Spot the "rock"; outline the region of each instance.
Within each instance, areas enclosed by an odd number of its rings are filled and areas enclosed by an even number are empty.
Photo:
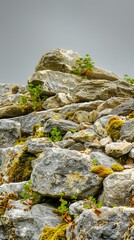
[[[89,76],[88,74],[88,79],[104,79],[113,81],[121,79],[121,78],[114,73],[106,70],[102,68],[95,66],[94,65],[93,71]]]
[[[88,119],[90,123],[93,123],[98,119],[99,115],[98,111],[96,110],[94,110],[90,112],[88,116]]]
[[[76,60],[80,58],[80,55],[78,53],[71,50],[59,49],[55,49],[51,51],[46,53],[47,54],[43,55],[38,65],[36,66],[35,71],[45,70],[49,69],[54,71],[67,72],[71,72],[72,70],[72,66],[74,66],[76,61]]]
[[[81,143],[77,143],[68,148],[71,150],[81,151],[85,151],[85,148],[83,144]]]
[[[88,209],[82,212],[79,217],[78,217],[71,223],[67,229],[66,234],[67,239],[72,240],[79,239],[102,240],[111,240],[134,239],[134,233],[133,228],[130,224],[134,210],[133,208],[119,207],[120,208],[113,207],[115,208],[101,207],[103,208],[99,209],[100,213],[98,215],[93,208],[88,210]]]
[[[130,99],[122,103],[118,106],[112,110],[111,114],[116,114],[126,116],[133,111],[134,111],[134,99]],[[134,98],[134,89],[133,92],[132,98]]]
[[[94,128],[97,134],[104,138],[108,136],[107,135],[105,128],[108,124],[109,119],[114,116],[110,114],[110,115],[102,117],[96,120],[94,124]]]
[[[72,116],[70,120],[71,120],[79,124],[83,122],[87,122],[85,123],[89,122],[88,115],[89,117],[89,112],[85,111],[79,111],[81,110],[77,111],[76,111],[73,116]]]
[[[134,94],[134,86],[130,84],[125,81],[121,80],[113,81],[102,79],[97,79],[99,80],[93,79],[89,80],[84,80],[80,83],[75,86],[74,90],[74,94],[78,99],[80,101],[91,101],[99,99],[102,100],[106,100],[112,97],[116,97],[133,98]]]
[[[58,127],[56,128],[62,133],[60,134],[64,134],[68,131],[74,130],[77,131],[78,129],[78,127],[79,125],[73,122],[73,121],[61,119],[58,120],[53,118],[54,119],[51,119],[47,120],[45,124],[44,125],[44,130],[46,133],[50,133],[54,127]]]
[[[100,142],[101,146],[104,147],[108,144],[111,143],[112,143],[112,139],[108,136],[106,137],[101,139]]]
[[[6,195],[4,194],[14,193],[19,195],[20,197],[21,195],[21,194],[24,189],[23,188],[24,184],[28,183],[25,181],[22,182],[16,183],[6,183],[1,185],[0,188],[0,195]]]
[[[76,101],[70,94],[62,93],[57,93],[55,96],[51,97],[48,98],[43,104],[43,109],[57,108],[73,103]]]
[[[62,191],[64,192],[66,197],[70,197],[74,195],[84,198],[90,195],[94,195],[100,188],[102,179],[97,176],[97,175],[90,172],[89,169],[91,165],[88,156],[82,154],[77,151],[58,148],[46,148],[44,152],[39,157],[34,167],[31,175],[32,185],[33,190],[45,196],[58,197]]]
[[[83,143],[88,142],[92,142],[98,137],[94,130],[91,128],[87,128],[89,129],[82,130],[77,132],[72,135],[72,139],[76,142],[80,142]]]
[[[64,93],[68,94],[69,92],[72,96],[73,95],[75,86],[79,84],[82,80],[82,78],[76,75],[71,74],[69,73],[65,73],[57,71],[47,70],[42,70],[44,71],[39,71],[35,73],[28,79],[28,83],[32,83],[34,85],[41,84],[43,88],[43,94],[45,94],[49,96],[52,96],[56,94],[57,93]]]
[[[48,139],[44,137],[42,138],[34,138],[30,140],[27,140],[25,144],[26,147],[27,145],[28,151],[29,153],[36,154],[43,152],[45,147],[51,147],[55,146],[55,144],[47,140]]]
[[[99,198],[99,201],[102,201],[105,206],[113,207],[115,205],[119,206],[124,205],[130,206],[131,205],[130,202],[131,198],[134,193],[134,173],[133,169],[127,169],[120,172],[116,172],[108,176],[103,182],[103,191]]]
[[[0,122],[0,145],[1,149],[3,147],[9,147],[13,145],[17,139],[21,137],[21,128],[20,123],[18,123],[12,120],[6,119],[1,119]]]
[[[133,158],[134,160],[134,148],[132,148],[129,153],[129,157]]]
[[[55,143],[55,145],[59,146],[61,148],[70,148],[72,145],[72,148],[75,144],[75,141],[72,139],[66,139],[68,140],[63,140]]]
[[[28,208],[28,207],[18,201],[14,202],[10,202],[10,203],[12,207],[11,209],[6,211],[2,222],[4,227],[7,233],[8,237],[10,236],[11,237],[13,233],[14,235],[17,239],[26,240],[35,240],[39,239],[39,235],[41,234],[43,226],[47,226],[54,227],[61,222],[60,217],[57,216],[53,211],[56,209],[51,206],[46,204],[37,204],[33,206],[32,206],[31,210],[24,210]],[[4,237],[0,239],[4,240]],[[5,238],[8,239],[10,238]]]
[[[121,139],[124,139],[129,142],[133,142],[134,140],[134,120],[128,120],[127,122],[126,120],[124,124],[123,122],[123,124],[120,131],[120,135]]]
[[[97,166],[98,165],[102,165],[108,168],[111,168],[111,165],[114,163],[118,164],[117,163],[112,157],[109,157],[103,153],[99,152],[94,152],[96,151],[92,152],[90,155],[90,159],[91,158],[93,163],[94,159],[96,159]]]
[[[111,115],[110,114],[112,110],[111,108],[108,108],[102,111],[98,114],[98,118],[100,118],[107,115]]]
[[[102,111],[106,109],[113,109],[126,101],[130,99],[126,98],[120,97],[111,97],[111,98],[107,100],[102,103],[97,107],[97,111],[101,112]]]
[[[114,142],[106,145],[105,149],[106,153],[107,154],[116,158],[126,154],[131,150],[132,146],[132,144],[125,141],[121,142]]]

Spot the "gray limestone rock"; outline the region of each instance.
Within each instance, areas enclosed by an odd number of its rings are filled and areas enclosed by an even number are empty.
[[[47,226],[54,227],[61,222],[61,219],[52,211],[56,209],[55,208],[49,205],[45,204],[37,204],[33,206],[32,206],[31,210],[25,205],[21,203],[19,201],[14,202],[9,202],[12,207],[11,209],[6,211],[0,224],[0,227],[3,228],[3,233],[5,228],[8,237],[9,237],[10,234],[10,237],[14,235],[17,239],[24,240],[35,240],[39,239],[39,235],[40,235],[44,226]],[[4,233],[3,235],[3,239],[1,235],[1,240],[4,240]],[[9,238],[5,238],[8,239],[10,239]]]
[[[102,165],[108,168],[111,168],[111,165],[114,163],[118,163],[113,158],[108,156],[103,153],[99,152],[94,152],[96,151],[92,152],[90,155],[90,157],[92,160],[96,159],[97,165]]]
[[[130,99],[122,103],[118,106],[112,110],[111,114],[116,114],[126,116],[133,111],[134,111],[134,99]],[[134,89],[133,92],[132,98],[134,98]]]
[[[31,175],[31,179],[33,183],[32,186],[33,190],[44,195],[54,197],[58,197],[62,191],[64,192],[66,197],[70,197],[74,195],[84,198],[90,195],[94,195],[100,188],[102,179],[97,176],[89,171],[91,165],[88,155],[82,154],[77,151],[58,148],[46,148],[44,152],[40,155],[35,164]]]
[[[103,208],[99,209],[100,213],[98,214],[96,213],[94,209],[85,210],[71,223],[67,229],[66,234],[67,239],[72,240],[80,239],[85,240],[115,240],[130,239],[130,240],[134,239],[134,235],[133,226],[130,225],[131,220],[133,219],[132,215],[134,214],[134,209],[132,208],[120,207],[119,208],[115,207],[114,208],[102,207]]]
[[[128,169],[120,172],[116,172],[110,175],[104,179],[103,184],[103,191],[99,198],[99,201],[102,201],[105,206],[113,207],[115,205],[119,206],[122,205],[130,205],[130,199],[134,193],[134,170],[132,169]]]
[[[20,196],[23,190],[24,183],[25,184],[28,182],[24,181],[22,182],[16,183],[6,183],[1,185],[0,188],[0,195],[4,195],[10,193],[14,193],[19,195]]]
[[[134,160],[134,148],[132,148],[129,153],[129,157],[133,158]]]
[[[102,111],[106,109],[110,109],[108,108],[112,109],[116,108],[118,106],[128,100],[130,100],[128,98],[118,97],[111,97],[111,98],[105,101],[97,107],[97,111],[101,112]]]
[[[92,128],[88,128],[84,130],[81,130],[73,134],[72,135],[72,139],[76,142],[83,142],[81,143],[89,142],[93,142],[96,138],[97,140],[98,136]]]
[[[77,131],[79,126],[79,125],[72,121],[68,120],[60,119],[58,120],[54,118],[50,118],[52,119],[47,120],[45,124],[44,125],[44,131],[47,133],[51,132],[54,127],[58,127],[56,128],[62,133],[60,134],[64,134],[69,131],[73,130]]]
[[[71,50],[59,49],[55,49],[49,52],[48,52],[44,55],[42,57],[35,69],[35,71],[45,70],[49,69],[55,71],[67,72],[71,72],[72,70],[72,66],[75,64],[76,60],[80,58],[80,55],[78,53]]]
[[[128,142],[124,141],[123,142],[121,141],[119,142],[115,142],[107,144],[105,148],[106,154],[107,154],[116,158],[126,154],[132,149],[132,144]]]
[[[0,122],[0,145],[1,149],[3,147],[9,147],[13,145],[17,139],[21,137],[21,127],[19,122],[16,122],[12,120],[8,119],[1,119]]]
[[[123,122],[123,124],[120,131],[120,136],[122,140],[124,139],[129,142],[133,142],[134,140],[134,120],[127,120],[127,122],[126,120],[124,124]]]

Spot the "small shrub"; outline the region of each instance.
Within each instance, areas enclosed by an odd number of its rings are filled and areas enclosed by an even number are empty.
[[[121,120],[117,117],[112,117],[111,119],[110,117],[108,124],[105,129],[106,129],[107,134],[111,137],[113,141],[117,141],[120,137],[120,131],[122,124],[123,126],[124,120]]]
[[[124,75],[124,79],[128,82],[132,84],[134,84],[134,79],[128,76],[130,75],[126,74]]]
[[[32,180],[30,180],[25,184],[24,185],[23,189],[24,187],[24,189],[22,193],[21,194],[22,198],[23,196],[23,201],[27,202],[29,204],[33,205],[38,203],[41,202],[42,196],[38,193],[34,191],[33,190],[31,186],[32,184]]]
[[[61,141],[62,140],[62,136],[60,131],[59,131],[57,127],[54,127],[50,133],[50,136],[49,140],[51,140],[53,142]]]
[[[77,60],[76,61],[75,65],[73,67],[73,74],[75,74],[79,76],[83,76],[84,78],[88,78],[86,77],[91,74],[93,71],[94,66],[94,62],[92,62],[92,60],[89,55],[90,54],[86,54],[86,57],[84,58],[80,58]]]

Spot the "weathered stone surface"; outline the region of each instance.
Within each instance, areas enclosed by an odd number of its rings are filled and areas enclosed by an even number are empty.
[[[67,72],[71,72],[72,71],[72,67],[75,63],[76,60],[80,58],[80,55],[78,53],[71,50],[59,49],[55,49],[51,51],[46,53],[47,54],[43,55],[38,65],[36,66],[35,71],[45,70],[49,69],[55,71]]]
[[[61,148],[68,148],[74,145],[75,143],[76,142],[72,139],[66,139],[68,140],[64,140],[56,142],[55,145],[59,146]]]
[[[111,108],[113,109],[122,103],[123,103],[128,100],[130,100],[128,98],[116,97],[111,97],[111,98],[107,100],[102,103],[97,107],[97,111],[101,112],[102,111],[106,109]]]
[[[119,205],[117,206],[124,205],[130,205],[130,200],[132,196],[134,193],[134,170],[132,169],[126,169],[128,170],[124,170],[121,172],[117,172],[108,176],[103,182],[103,191],[99,198],[99,201],[102,201],[105,206],[113,207],[115,205]]]
[[[25,146],[27,146],[29,154],[30,153],[37,154],[43,152],[46,146],[47,147],[51,147],[55,146],[55,144],[47,140],[48,139],[44,137],[42,138],[34,138],[30,140],[26,141]]]
[[[94,128],[97,134],[104,138],[108,136],[107,135],[105,128],[108,124],[109,119],[114,116],[110,114],[110,115],[102,117],[96,120],[94,124]]]
[[[0,145],[1,149],[3,147],[7,147],[12,146],[15,142],[17,138],[21,137],[21,128],[20,123],[18,123],[12,120],[6,119],[1,119],[0,122]]]
[[[133,111],[134,111],[134,99],[130,99],[126,101],[118,106],[114,109],[113,110],[111,113],[112,114],[116,114],[126,116]],[[133,95],[130,97],[134,98],[134,89],[133,91]]]
[[[116,158],[117,157],[119,157],[128,153],[132,148],[132,144],[128,142],[124,141],[122,142],[114,142],[106,145],[105,150],[107,154]]]
[[[121,128],[120,133],[121,139],[124,139],[129,142],[133,142],[134,140],[134,120],[127,120],[129,121],[125,121],[125,124],[124,122]]]
[[[72,103],[76,102],[75,98],[74,98],[69,94],[61,93],[57,93],[55,96],[51,97],[48,98],[43,104],[43,109],[57,108],[62,107],[71,103]]]
[[[72,135],[72,139],[77,142],[83,142],[81,143],[88,142],[92,142],[98,137],[94,130],[91,128],[87,128],[87,129],[79,131],[73,134]]]
[[[84,80],[80,83],[75,86],[74,91],[74,95],[81,101],[91,101],[99,99],[104,100],[106,100],[112,97],[123,97],[127,98],[130,97],[130,98],[134,97],[134,86],[122,80],[112,81],[107,80],[103,79],[94,80],[90,79],[92,80]]]
[[[58,120],[53,118],[54,119],[51,119],[47,120],[47,121],[44,125],[44,131],[48,133],[52,131],[51,130],[55,127],[57,127],[59,131],[63,134],[65,134],[67,131],[76,130],[77,132],[79,125],[73,122],[73,121],[61,119]]]
[[[11,105],[3,107],[0,108],[0,119],[3,118],[7,118],[20,116],[26,114],[30,112],[31,110],[22,111],[22,107],[21,109],[20,106],[16,104],[12,105]]]
[[[111,165],[114,163],[118,163],[111,157],[109,157],[103,153],[99,152],[94,152],[96,151],[92,152],[90,155],[90,157],[92,160],[96,159],[97,163],[97,165],[102,165],[108,168],[111,168]]]
[[[101,146],[104,147],[108,144],[112,142],[112,139],[108,136],[106,137],[101,139],[100,142]]]
[[[129,157],[133,158],[134,160],[134,148],[132,148],[129,153]]]
[[[9,184],[6,183],[1,185],[0,188],[0,195],[4,195],[10,193],[14,193],[20,195],[21,195],[21,194],[24,189],[23,188],[24,184],[26,184],[26,181],[22,181],[24,182],[14,183],[7,183]]]
[[[82,78],[76,75],[73,75],[69,73],[65,73],[57,71],[47,70],[42,70],[44,71],[39,71],[35,73],[28,79],[28,83],[39,84],[41,84],[43,88],[43,93],[50,96],[54,95],[57,93],[70,93],[71,95],[75,92],[74,91],[75,86],[79,84],[82,80]]]
[[[73,116],[72,116],[70,120],[71,120],[77,123],[85,122],[89,122],[88,115],[89,117],[89,112],[85,111],[76,111]]]
[[[87,196],[95,194],[101,186],[101,179],[97,175],[90,172],[89,169],[91,165],[88,157],[84,154],[79,153],[78,151],[62,149],[58,148],[46,148],[44,152],[40,156],[37,161],[33,169],[31,176],[33,190],[38,192],[44,195],[54,197],[59,196],[61,192],[64,192],[66,197],[70,197],[74,195],[84,198]]]
[[[92,74],[91,72],[89,76],[88,74],[88,79],[104,79],[111,80],[111,81],[122,79],[114,73],[110,71],[108,71],[102,68],[95,66],[94,65],[93,72]]]
[[[90,123],[94,123],[99,117],[99,115],[98,111],[94,110],[90,112],[88,116],[88,119]]]
[[[23,204],[18,201],[14,202],[10,202],[11,206],[13,206],[11,209],[6,211],[4,216],[3,217],[2,226],[0,222],[0,226],[4,233],[4,228],[5,229],[7,233],[7,237],[12,236],[12,232],[13,233],[17,239],[26,240],[35,240],[39,239],[39,235],[40,235],[44,226],[49,226],[54,227],[61,222],[60,218],[52,211],[56,209],[51,206],[46,204],[37,204],[33,206],[32,206],[31,210],[25,211],[26,208],[27,210],[27,206]],[[3,234],[2,238],[1,239],[1,240],[5,239]],[[5,238],[8,239],[10,238]]]
[[[76,143],[70,147],[69,148],[70,150],[83,151],[85,150],[85,148],[83,144],[81,143]]]
[[[103,207],[100,209],[100,215],[96,214],[94,209],[84,210],[73,222],[68,228],[66,232],[66,235],[67,239],[72,240],[80,239],[85,240],[83,239],[90,240],[111,240],[134,239],[134,235],[133,226],[130,225],[131,219],[133,222],[133,218],[132,216],[134,213],[134,209],[132,208],[119,207],[119,208],[114,207],[114,208]]]

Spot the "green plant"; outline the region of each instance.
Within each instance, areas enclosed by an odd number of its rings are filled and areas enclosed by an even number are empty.
[[[62,220],[68,223],[72,222],[73,219],[72,218],[69,213],[69,207],[70,203],[66,200],[63,198],[65,194],[64,193],[60,193],[60,199],[59,200],[61,204],[60,205],[57,210],[57,211],[61,216]],[[74,196],[72,196],[72,199],[74,199]],[[76,197],[75,198],[76,200]]]
[[[22,198],[23,196],[23,201],[27,203],[29,204],[27,205],[33,205],[39,203],[41,200],[42,196],[38,193],[34,191],[33,190],[31,184],[32,186],[32,180],[30,180],[25,184],[24,184],[23,188],[24,188],[23,192],[21,194]]]
[[[60,131],[59,131],[57,127],[55,127],[51,130],[50,134],[50,138],[47,138],[53,142],[61,141],[62,140],[62,136]]]
[[[128,82],[132,84],[134,84],[134,78],[129,77],[129,75],[128,74],[124,74],[124,79]]]
[[[92,163],[95,167],[98,163],[98,159],[96,158],[95,158],[93,160],[92,158]]]
[[[27,88],[30,95],[30,97],[26,96],[26,94],[24,94],[24,95],[20,97],[19,101],[18,101],[21,106],[23,111],[30,106],[33,108],[31,109],[35,111],[38,110],[42,110],[42,106],[43,102],[47,99],[47,96],[45,96],[41,97],[41,95],[43,91],[43,89],[42,85],[37,85],[35,86],[31,83],[29,83]]]
[[[83,77],[87,78],[87,76],[91,74],[93,71],[94,66],[94,62],[92,62],[92,58],[91,60],[89,53],[88,55],[87,53],[85,58],[80,58],[77,60],[76,61],[75,65],[73,67],[73,74],[75,74],[79,76],[83,76]]]

